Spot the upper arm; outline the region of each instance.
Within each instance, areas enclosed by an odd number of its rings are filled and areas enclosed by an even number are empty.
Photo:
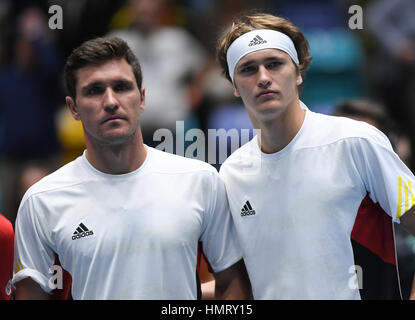
[[[14,284],[16,288],[15,295],[16,300],[51,300],[52,296],[47,293],[40,287],[38,283],[33,280],[29,277],[24,279]]]
[[[365,188],[373,202],[379,203],[383,210],[391,216],[394,221],[398,219],[415,204],[415,199],[412,187],[415,185],[415,177],[408,167],[403,163],[399,157],[393,150],[387,138],[378,134],[372,133],[372,137],[365,139],[354,139],[352,146],[352,157],[363,183]]]
[[[252,292],[251,285],[245,266],[243,258],[236,263],[228,268],[222,271],[215,273],[214,274],[216,284],[215,289],[215,295],[216,299],[234,299],[238,300],[247,299],[252,299]]]
[[[213,173],[209,182],[209,193],[204,197],[210,201],[204,213],[203,230],[200,239],[202,243],[204,253],[213,271],[216,272],[224,269],[238,261],[242,258],[242,252],[237,237],[233,219],[231,215],[224,185],[217,173]]]
[[[32,201],[24,201],[21,205],[17,215],[15,229],[14,262],[14,269],[12,283],[17,288],[16,284],[28,278],[42,288],[43,292],[49,292],[52,290],[49,285],[49,280],[51,273],[50,268],[55,262],[55,254],[48,241],[44,231],[45,227],[41,224],[43,219],[39,219],[35,213],[38,209]]]

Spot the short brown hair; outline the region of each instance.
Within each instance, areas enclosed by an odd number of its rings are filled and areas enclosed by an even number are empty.
[[[237,38],[248,32],[258,29],[269,29],[279,31],[290,37],[294,44],[297,52],[300,64],[297,69],[303,77],[310,64],[312,59],[309,53],[309,45],[307,40],[299,28],[297,27],[287,19],[269,14],[261,13],[253,13],[251,14],[245,15],[236,19],[231,26],[222,36],[219,40],[217,46],[217,58],[220,64],[223,73],[228,80],[232,82],[229,74],[226,54],[229,47]]]
[[[141,67],[137,58],[124,40],[114,37],[100,37],[84,42],[78,47],[74,49],[68,58],[64,70],[64,76],[65,86],[69,96],[75,99],[76,95],[77,76],[76,73],[81,68],[91,65],[98,65],[113,59],[120,59],[124,58],[132,68],[138,88],[141,89],[142,83],[142,76]]]

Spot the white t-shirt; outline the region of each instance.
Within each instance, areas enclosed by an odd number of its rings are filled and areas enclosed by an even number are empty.
[[[272,154],[261,153],[256,137],[236,151],[223,163],[219,174],[224,180],[233,217],[244,255],[244,260],[252,283],[254,298],[259,299],[361,299],[357,286],[352,285],[350,269],[355,265],[350,237],[359,207],[366,194],[397,222],[400,216],[415,203],[415,177],[394,152],[389,141],[383,133],[366,123],[345,118],[322,115],[307,110],[304,123],[294,139],[282,151]]]
[[[50,292],[49,279],[53,276],[49,269],[54,263],[56,253],[63,267],[72,276],[72,295],[74,299],[197,299],[196,272],[198,241],[202,241],[204,252],[214,272],[219,272],[239,261],[242,256],[236,237],[223,183],[213,167],[201,161],[181,157],[147,147],[148,153],[145,161],[140,168],[128,174],[116,175],[105,174],[93,168],[84,155],[43,179],[28,190],[21,203],[16,222],[15,257],[13,284],[29,276],[36,281],[46,292]]]

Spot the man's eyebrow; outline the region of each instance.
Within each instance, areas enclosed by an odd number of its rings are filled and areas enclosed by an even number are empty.
[[[88,83],[81,87],[81,91],[82,93],[86,93],[89,89],[99,87],[104,87],[105,85],[105,83],[101,81],[95,81]]]
[[[123,84],[133,84],[134,82],[133,80],[124,78],[120,78],[112,80],[111,80],[107,82],[97,80],[86,84],[82,87],[81,91],[87,90],[94,87],[104,87],[108,85],[114,85],[122,83]]]
[[[262,60],[263,62],[276,61],[285,61],[285,59],[284,57],[276,56],[270,56],[272,57],[268,57]],[[252,60],[248,60],[242,63],[239,67],[245,67],[255,63],[262,62],[257,60],[251,59]]]
[[[88,83],[83,86],[83,88],[86,88],[96,86],[100,86],[105,85],[103,81],[94,81],[89,83]]]
[[[88,83],[81,88],[82,93],[83,92],[85,92],[89,89],[95,87],[100,87],[105,86],[104,82],[100,81],[94,81],[90,83]]]
[[[240,67],[245,67],[255,63],[257,61],[253,60],[249,60],[247,61],[242,63],[239,67],[242,68]]]
[[[282,61],[286,59],[285,57],[277,56],[273,56],[269,57],[265,59],[264,60],[264,61],[277,60]]]
[[[134,80],[122,78],[118,79],[115,80],[111,81],[110,80],[110,84],[114,85],[115,84],[133,84],[134,82]]]

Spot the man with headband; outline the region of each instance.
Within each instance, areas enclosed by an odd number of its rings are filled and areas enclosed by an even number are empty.
[[[251,282],[255,299],[359,299],[380,297],[370,290],[371,272],[367,267],[360,264],[352,241],[382,262],[386,269],[393,269],[397,280],[392,221],[398,222],[415,235],[415,177],[394,152],[389,141],[383,133],[366,123],[312,112],[299,98],[299,86],[311,61],[306,38],[297,27],[285,19],[265,14],[254,14],[237,19],[218,42],[218,58],[225,75],[233,84],[235,96],[242,99],[257,134],[252,140],[233,153],[222,165],[220,174],[225,183],[231,208]],[[397,297],[391,288],[388,298]]]

